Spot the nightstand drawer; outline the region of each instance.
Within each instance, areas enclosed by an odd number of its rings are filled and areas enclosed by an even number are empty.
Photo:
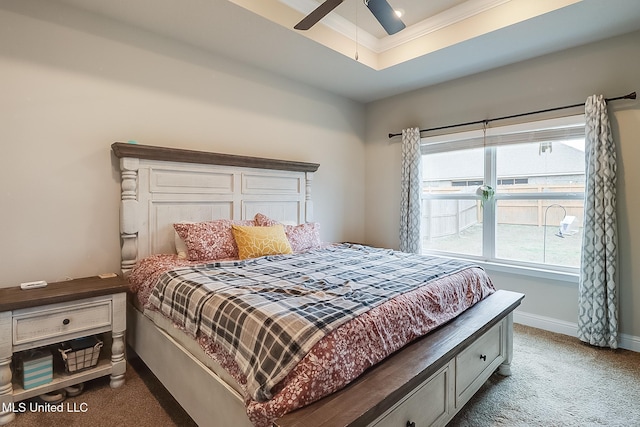
[[[112,303],[110,298],[97,301],[59,304],[41,308],[19,310],[13,311],[13,346],[54,338],[58,340],[63,339],[66,334],[70,337],[78,337],[85,331],[88,335],[98,328],[109,328],[111,324]]]

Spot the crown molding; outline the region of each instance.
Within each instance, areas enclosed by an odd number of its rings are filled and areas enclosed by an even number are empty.
[[[432,33],[485,12],[509,2],[513,0],[469,0],[464,3],[458,5],[426,19],[416,24],[409,26],[404,30],[394,35],[383,38],[378,40],[377,53],[381,53],[393,49],[411,41]]]
[[[479,14],[513,0],[469,0],[465,2],[426,19],[416,24],[409,26],[404,30],[394,35],[378,38],[360,28],[357,28],[355,24],[336,13],[331,13],[321,20],[322,24],[352,40],[359,45],[379,54],[421,37]],[[305,15],[317,8],[320,2],[313,0],[279,0],[280,2]]]

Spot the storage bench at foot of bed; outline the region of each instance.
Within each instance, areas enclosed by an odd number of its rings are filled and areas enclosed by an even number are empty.
[[[362,426],[369,425],[379,427],[416,425],[445,426],[497,368],[502,374],[509,374],[512,355],[513,312],[525,295],[501,290],[488,297],[448,323],[406,347],[371,369],[347,387],[312,404],[284,416],[274,424],[278,427]]]

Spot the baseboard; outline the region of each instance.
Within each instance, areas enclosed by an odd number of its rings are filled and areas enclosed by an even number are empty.
[[[514,322],[519,324],[570,336],[577,337],[577,323],[573,323],[560,320],[553,318],[537,315],[516,310],[514,313]],[[640,352],[640,337],[624,334],[620,334],[619,347],[625,349],[637,352]]]

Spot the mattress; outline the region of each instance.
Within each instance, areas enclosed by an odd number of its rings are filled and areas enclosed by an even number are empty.
[[[207,345],[201,345],[199,341],[195,339],[176,326],[172,321],[157,311],[146,309],[142,309],[143,314],[155,324],[158,328],[166,333],[210,370],[214,373],[226,384],[237,393],[239,399],[244,400],[245,389],[234,378],[211,354],[206,352]]]
[[[158,306],[152,307],[149,300],[163,275],[181,268],[193,272],[194,263],[169,255],[155,255],[141,262],[132,272],[130,280],[140,303],[146,307],[145,314],[213,371],[245,399],[249,419],[256,425],[269,425],[271,421],[293,410],[308,404],[345,386],[367,369],[410,342],[452,319],[477,302],[494,292],[493,284],[481,268],[470,264],[445,272],[439,269],[421,284],[404,289],[391,298],[367,308],[352,319],[333,327],[306,352],[300,361],[273,387],[267,400],[255,399],[247,385],[247,372],[229,350],[215,337],[207,336],[193,330],[186,332],[184,323],[172,321],[159,313]],[[377,248],[347,248],[375,253]],[[416,256],[390,251],[394,257]],[[384,275],[388,273],[383,263],[378,269]],[[440,261],[430,258],[429,262],[437,267]],[[411,263],[421,261],[426,258],[410,258]],[[396,272],[394,277],[411,276]]]

